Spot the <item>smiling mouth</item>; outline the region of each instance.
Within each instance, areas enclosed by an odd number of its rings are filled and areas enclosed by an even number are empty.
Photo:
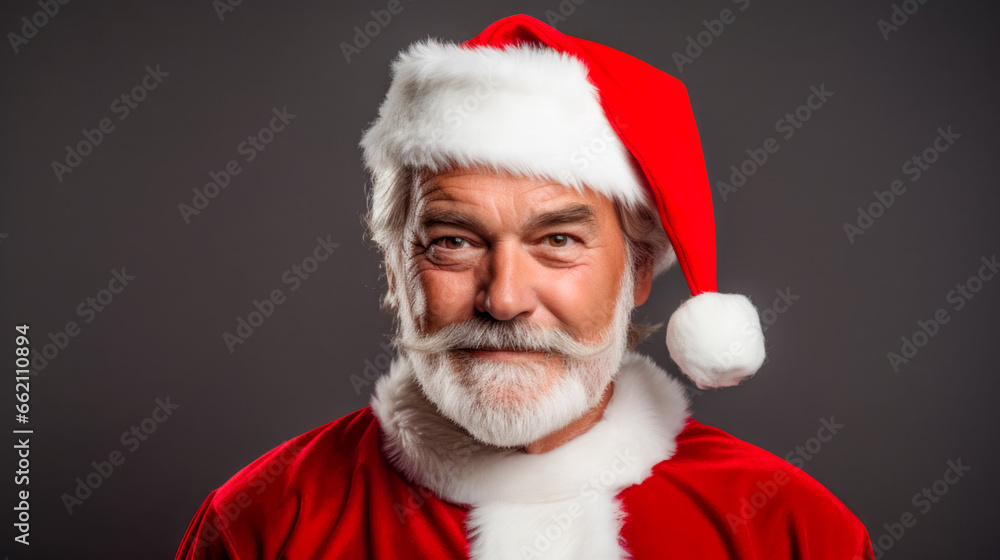
[[[461,348],[457,350],[474,356],[479,355],[487,355],[491,356],[510,355],[514,356],[519,355],[529,355],[542,353],[541,351],[525,349],[521,349],[510,347],[481,347],[477,348]]]

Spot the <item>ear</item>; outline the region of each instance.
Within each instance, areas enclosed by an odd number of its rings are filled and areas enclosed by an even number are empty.
[[[383,265],[385,269],[387,280],[387,289],[383,303],[383,304],[388,306],[390,309],[398,305],[396,290],[395,277],[393,269],[389,263],[389,259],[383,259]]]
[[[637,307],[645,303],[650,295],[653,275],[653,259],[643,259],[645,260],[637,265],[635,277],[634,300],[634,305]]]

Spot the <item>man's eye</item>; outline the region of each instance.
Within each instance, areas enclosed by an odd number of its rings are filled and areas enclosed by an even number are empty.
[[[451,236],[449,237],[444,237],[433,240],[432,245],[438,245],[447,249],[461,249],[468,245],[468,242],[462,237]],[[454,244],[449,247],[449,243]]]
[[[565,247],[571,244],[573,240],[569,235],[565,234],[553,234],[546,237],[546,239],[551,247]]]

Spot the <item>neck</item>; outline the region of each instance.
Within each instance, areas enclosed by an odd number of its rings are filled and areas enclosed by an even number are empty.
[[[614,382],[610,382],[605,389],[600,402],[568,425],[540,439],[530,443],[521,448],[526,454],[540,454],[548,452],[564,444],[585,433],[598,422],[602,419],[605,411],[614,391]]]

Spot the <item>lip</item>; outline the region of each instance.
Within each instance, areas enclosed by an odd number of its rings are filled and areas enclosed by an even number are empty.
[[[458,350],[472,356],[496,358],[505,358],[526,357],[543,353],[538,351],[532,351],[518,350],[508,347],[503,347],[499,348],[462,348]]]

